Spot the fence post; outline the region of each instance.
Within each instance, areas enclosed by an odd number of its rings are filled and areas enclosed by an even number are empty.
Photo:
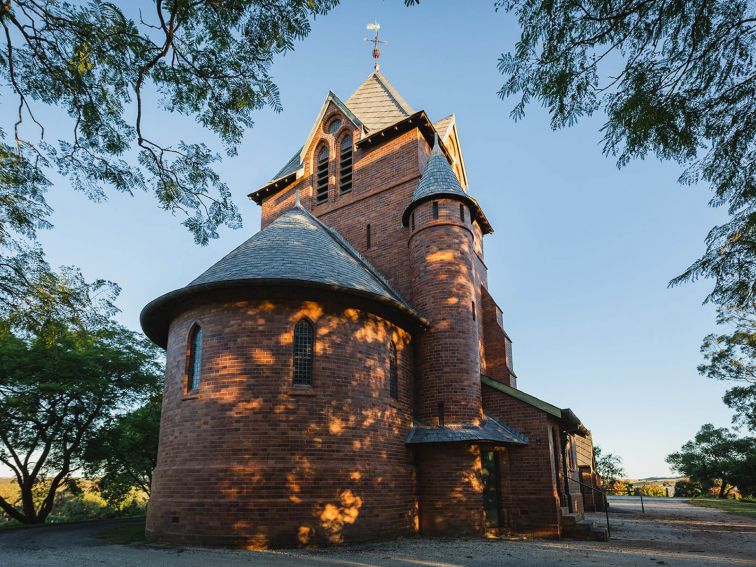
[[[645,511],[643,499],[643,495],[641,490],[639,488],[638,491],[640,498],[642,509],[642,513],[645,513]]]

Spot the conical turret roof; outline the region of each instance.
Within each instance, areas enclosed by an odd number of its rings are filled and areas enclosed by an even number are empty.
[[[324,224],[299,205],[279,217],[267,227],[254,235],[211,267],[185,287],[161,296],[147,305],[141,313],[141,323],[145,333],[158,344],[165,345],[171,314],[179,302],[199,292],[229,287],[299,285],[306,287],[325,288],[375,300],[403,313],[423,324],[427,323],[414,310],[407,300],[357,251],[337,232]]]
[[[471,210],[473,221],[481,214],[479,205],[461,186],[440,146],[437,136],[433,148],[419,182],[413,193],[412,200],[403,215],[403,225],[408,226],[410,213],[416,206],[425,201],[442,197],[457,198],[467,203]]]

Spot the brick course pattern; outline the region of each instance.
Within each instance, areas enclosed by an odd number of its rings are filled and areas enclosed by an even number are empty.
[[[416,532],[415,470],[403,436],[411,422],[413,353],[407,333],[384,319],[342,304],[301,301],[237,301],[206,304],[184,311],[172,322],[169,338],[159,454],[148,517],[148,536],[170,542],[255,547],[324,543],[406,535]],[[315,352],[312,388],[292,385],[292,341],[294,325],[305,316],[315,327]],[[194,325],[200,325],[204,335],[201,383],[198,393],[186,393],[188,336]],[[399,400],[390,399],[388,380],[390,340],[398,347]]]

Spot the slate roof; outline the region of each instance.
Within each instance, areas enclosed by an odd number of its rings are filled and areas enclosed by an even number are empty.
[[[405,211],[403,217],[404,226],[409,225],[409,217],[412,209],[422,202],[439,197],[456,197],[466,202],[471,209],[473,218],[476,219],[481,213],[479,205],[461,186],[436,138],[432,151],[419,182],[413,193],[412,200]]]
[[[141,321],[145,333],[158,344],[166,343],[170,305],[198,291],[243,285],[273,285],[296,284],[332,289],[374,299],[402,312],[424,325],[429,323],[413,310],[413,306],[358,252],[340,234],[323,223],[301,207],[297,206],[281,215],[267,227],[254,235],[211,267],[185,287],[160,297],[149,304],[142,310]]]
[[[346,115],[353,119],[358,126],[364,126],[370,131],[376,131],[396,123],[414,114],[414,110],[403,98],[380,71],[374,71],[356,90],[344,104],[334,93],[329,92],[313,127],[315,129],[329,101],[333,101]],[[279,180],[299,170],[302,166],[302,146],[292,157],[273,177],[269,184]],[[453,115],[444,119],[453,118]],[[311,131],[310,138],[314,135]]]
[[[292,157],[275,175],[271,181],[275,181],[282,178],[287,176],[295,172],[302,167],[300,155],[303,148],[301,147]]]
[[[477,426],[470,424],[464,424],[440,426],[431,426],[417,425],[411,428],[405,438],[405,444],[410,445],[440,443],[473,442],[488,442],[507,445],[524,445],[528,443],[528,437],[503,424],[491,417],[485,416],[483,426]]]
[[[455,121],[455,115],[451,114],[441,119],[434,123],[434,126],[442,142],[446,142],[451,132],[451,126]]]
[[[380,71],[375,70],[346,101],[346,105],[363,123],[371,131],[376,131],[391,125],[413,114],[414,110],[400,95]]]

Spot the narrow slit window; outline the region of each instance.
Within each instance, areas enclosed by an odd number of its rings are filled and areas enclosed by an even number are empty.
[[[390,344],[389,359],[389,376],[390,380],[389,384],[390,396],[394,399],[398,399],[398,379],[397,356],[396,346],[393,340]]]
[[[313,364],[314,352],[314,330],[312,325],[309,321],[302,319],[295,325],[293,346],[294,350],[293,357],[293,384],[298,385],[312,385]]]
[[[464,222],[465,222],[465,209],[464,204],[460,203],[459,208],[460,219]]]
[[[366,230],[366,246],[368,249],[371,248],[371,225],[367,223]]]
[[[352,169],[353,159],[352,140],[351,136],[346,136],[342,141],[340,147],[339,176],[339,180],[340,194],[350,193],[352,189]]]
[[[476,306],[474,300],[472,303],[472,318],[474,322],[476,319]]]
[[[199,389],[201,379],[202,349],[203,333],[201,327],[195,325],[190,337],[188,364],[187,389],[190,393]]]
[[[317,163],[316,174],[316,204],[326,203],[328,199],[328,187],[329,177],[328,173],[329,161],[329,154],[328,149],[324,147],[319,154]]]
[[[437,200],[432,203],[433,211],[433,217],[434,219],[438,219],[439,217],[439,208]]]
[[[411,230],[414,231],[415,229],[415,213],[413,212],[411,216]]]

